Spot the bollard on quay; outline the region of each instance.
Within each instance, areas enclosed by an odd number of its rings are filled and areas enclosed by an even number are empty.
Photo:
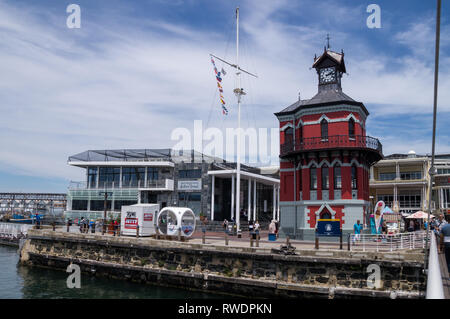
[[[181,241],[181,227],[179,227],[178,230],[178,241]]]
[[[351,238],[350,240],[351,237],[350,232],[347,237],[348,238],[347,243],[347,247],[349,252],[350,250],[350,242]]]
[[[228,234],[229,233],[225,232],[225,245],[228,246]]]
[[[69,226],[70,228],[69,224],[69,221],[67,221],[67,232],[69,232]]]
[[[136,238],[139,238],[139,225],[136,225]]]

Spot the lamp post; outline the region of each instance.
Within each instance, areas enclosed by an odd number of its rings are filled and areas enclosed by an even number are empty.
[[[425,258],[424,269],[427,269],[428,249],[428,239],[430,231],[431,211],[431,203],[432,191],[434,176],[436,172],[436,168],[434,167],[435,151],[436,124],[437,103],[438,85],[439,58],[440,31],[440,29],[441,0],[437,0],[436,30],[435,51],[435,60],[434,83],[434,89],[433,112],[433,122],[432,145],[432,153],[431,166],[429,171],[430,177],[429,185],[428,208],[428,218],[426,235]]]

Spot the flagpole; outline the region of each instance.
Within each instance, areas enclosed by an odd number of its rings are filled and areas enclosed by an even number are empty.
[[[240,229],[240,160],[241,138],[241,125],[240,121],[241,103],[241,93],[242,95],[240,78],[239,59],[239,7],[237,7],[236,12],[236,21],[237,19],[236,28],[237,32],[236,33],[236,59],[237,73],[236,71],[237,79],[237,87],[238,109],[238,123],[237,146],[237,168],[236,201],[236,209],[235,214],[237,230],[239,233]]]

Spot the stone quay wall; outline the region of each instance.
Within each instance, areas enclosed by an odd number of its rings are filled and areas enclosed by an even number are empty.
[[[247,297],[278,298],[290,297],[353,298],[423,298],[425,289],[425,276],[422,272],[423,264],[420,260],[423,254],[403,254],[358,253],[343,251],[297,251],[297,255],[283,255],[271,253],[269,249],[205,245],[153,239],[143,239],[57,232],[46,230],[30,230],[28,238],[22,247],[20,260],[21,264],[65,270],[70,263],[79,265],[82,273],[119,279],[124,279],[142,283],[186,288]],[[380,267],[380,288],[369,288],[367,284],[368,275],[367,267],[373,263]]]

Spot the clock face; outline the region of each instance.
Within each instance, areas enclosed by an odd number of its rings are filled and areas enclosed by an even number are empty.
[[[319,71],[320,78],[320,82],[321,84],[335,82],[336,78],[336,74],[335,69],[334,67],[327,67],[329,68],[324,68]]]

